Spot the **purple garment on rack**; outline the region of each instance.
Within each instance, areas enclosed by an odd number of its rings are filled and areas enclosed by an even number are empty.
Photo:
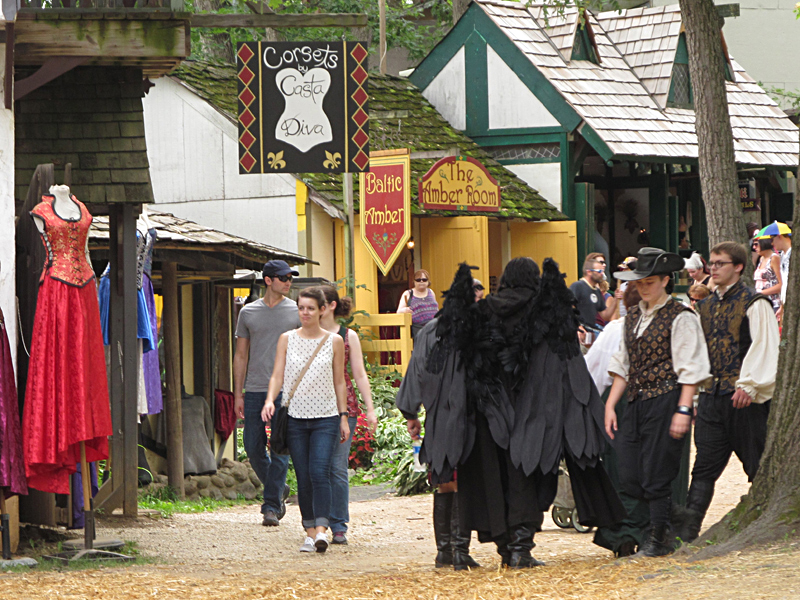
[[[151,328],[156,345],[154,349],[144,353],[142,358],[147,402],[147,414],[156,414],[162,412],[163,404],[160,368],[159,362],[157,318],[153,287],[149,274],[145,272],[143,276],[143,291],[148,307]]]
[[[79,529],[85,526],[83,503],[84,496],[83,491],[81,464],[78,463],[76,473],[71,478],[72,511],[73,515],[72,525],[71,529]],[[92,497],[96,496],[98,490],[97,467],[96,463],[89,463],[91,478],[91,489]]]
[[[8,496],[28,493],[27,482],[24,465],[21,428],[17,392],[10,348],[2,312],[0,309],[0,494],[4,493]]]

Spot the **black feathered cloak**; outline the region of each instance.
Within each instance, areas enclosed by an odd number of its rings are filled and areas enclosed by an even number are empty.
[[[513,407],[515,418],[509,446],[510,460],[528,476],[557,474],[561,458],[566,460],[581,523],[585,525],[610,525],[624,518],[626,513],[600,462],[605,443],[604,406],[593,383],[579,348],[577,338],[578,321],[574,311],[574,301],[555,262],[546,258],[539,289],[507,288],[486,299],[482,309],[489,319],[493,345],[486,358],[496,357],[503,374],[504,387]],[[555,489],[548,500],[539,493],[540,505],[553,503]]]
[[[407,418],[415,417],[421,404],[426,409],[425,434],[419,458],[431,467],[433,484],[451,481],[454,469],[472,452],[475,439],[475,416],[476,404],[471,398],[481,397],[479,409],[485,414],[493,440],[503,448],[508,448],[514,415],[504,390],[497,377],[486,377],[485,372],[492,367],[484,358],[485,341],[480,342],[487,326],[475,304],[471,270],[468,265],[462,263],[445,298],[444,306],[438,315],[417,334],[411,359],[396,398],[396,405]],[[480,387],[482,394],[471,393],[468,387]],[[466,373],[481,373],[480,382],[474,377],[468,377]]]

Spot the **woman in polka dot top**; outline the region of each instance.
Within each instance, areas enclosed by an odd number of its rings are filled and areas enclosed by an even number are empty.
[[[348,421],[347,392],[344,374],[345,350],[342,338],[324,331],[320,325],[320,318],[326,309],[325,297],[318,288],[308,288],[299,293],[298,310],[302,328],[284,333],[277,344],[275,363],[267,397],[262,413],[263,420],[268,423],[275,411],[274,401],[282,389],[285,397],[298,384],[288,404],[287,442],[298,481],[298,499],[303,525],[307,534],[301,552],[325,552],[328,546],[327,533],[331,504],[330,470],[333,453],[338,444],[348,439],[350,434]],[[301,372],[319,346],[318,351],[305,374],[301,376]]]

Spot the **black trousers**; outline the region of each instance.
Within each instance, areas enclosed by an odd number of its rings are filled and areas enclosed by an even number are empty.
[[[668,432],[678,404],[680,388],[665,394],[644,400],[637,400],[628,404],[620,424],[614,446],[617,453],[620,485],[625,492],[633,498],[650,501],[670,497],[672,483],[679,473],[684,440],[672,438]]]
[[[481,412],[475,412],[476,436],[472,451],[465,461],[458,465],[459,507],[460,526],[465,531],[477,531],[479,541],[483,543],[504,540],[508,531],[519,525],[527,525],[537,530],[543,522],[543,511],[549,509],[557,492],[557,475],[536,473],[526,476],[522,470],[513,466],[508,450],[497,445],[492,438],[486,418]]]
[[[754,404],[737,410],[732,404],[732,394],[714,395],[704,393],[700,395],[695,432],[696,458],[692,473],[692,480],[705,480],[716,481],[723,472],[733,451],[742,462],[749,481],[752,482],[756,474],[765,445],[770,401],[760,404]]]

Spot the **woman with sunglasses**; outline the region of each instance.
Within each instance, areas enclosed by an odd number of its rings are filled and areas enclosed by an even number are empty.
[[[411,334],[412,338],[430,321],[434,318],[439,309],[435,295],[430,288],[430,276],[426,270],[420,269],[414,273],[414,287],[404,292],[398,306],[397,313],[412,313],[412,319]]]

